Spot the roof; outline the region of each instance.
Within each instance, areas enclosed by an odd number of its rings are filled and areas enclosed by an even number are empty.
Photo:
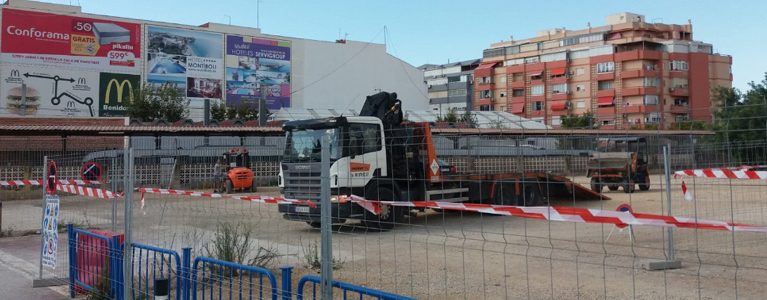
[[[431,70],[451,67],[458,66],[463,66],[476,65],[480,64],[481,59],[472,59],[470,60],[466,60],[462,61],[443,64],[425,64],[418,67],[416,68],[426,71]]]
[[[549,129],[550,127],[538,122],[505,112],[491,111],[473,111],[472,114],[475,117],[480,128],[492,128],[499,127],[511,129]],[[316,109],[284,108],[276,112],[272,117],[274,120],[283,121],[289,121],[307,119],[323,118],[345,116],[358,116],[358,112],[351,109],[345,110],[323,109]],[[417,111],[419,110],[406,110],[404,113],[406,119],[413,122],[436,122],[440,114],[430,110]]]
[[[225,136],[281,135],[282,131],[280,127],[249,127],[245,126],[217,127],[169,126],[74,126],[70,125],[66,126],[42,125],[0,125],[0,136],[114,136],[153,136],[157,135],[174,136],[210,136],[214,135]]]

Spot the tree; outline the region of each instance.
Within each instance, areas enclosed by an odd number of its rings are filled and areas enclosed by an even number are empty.
[[[765,76],[760,83],[753,82],[749,84],[750,89],[745,94],[734,88],[717,87],[713,91],[715,103],[719,103],[719,110],[714,114],[715,118],[713,128],[716,133],[715,140],[718,144],[726,145],[736,163],[764,163],[767,156],[767,148],[764,147],[767,140],[767,72]]]
[[[595,122],[595,118],[591,112],[587,112],[579,116],[575,115],[569,115],[561,117],[561,127],[563,128],[582,129],[586,129],[597,128],[598,124]]]
[[[220,122],[226,119],[227,119],[227,108],[225,104],[224,103],[220,103],[211,107],[211,119],[215,121]]]
[[[478,122],[475,115],[473,114],[467,108],[461,116],[459,120],[460,122],[464,122],[467,126],[471,128],[475,128],[478,126]]]
[[[127,114],[130,118],[138,119],[144,122],[156,120],[164,120],[170,122],[175,122],[188,117],[188,102],[178,89],[169,84],[164,84],[159,87],[155,88],[148,85],[144,85],[136,89],[131,100],[126,106]]]

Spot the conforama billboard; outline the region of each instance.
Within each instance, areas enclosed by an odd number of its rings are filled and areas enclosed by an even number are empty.
[[[2,27],[0,53],[0,69],[0,115],[83,116],[123,116],[125,111],[124,103],[130,96],[125,92],[138,86],[143,63],[141,56],[141,24],[11,9],[5,8],[2,12]],[[115,83],[108,93],[110,80]]]

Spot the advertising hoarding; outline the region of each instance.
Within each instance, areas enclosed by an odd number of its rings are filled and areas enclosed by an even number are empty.
[[[140,42],[141,24],[78,17],[10,9],[6,8],[2,10],[2,43],[1,50],[3,63],[36,64],[50,66],[60,66],[135,73],[140,73],[139,61],[141,53]]]
[[[147,81],[150,86],[157,86],[167,84],[176,87],[191,100],[202,99],[222,99],[222,82],[224,67],[222,50],[223,46],[223,34],[155,26],[148,26],[147,53],[148,60],[147,65]]]
[[[284,107],[290,107],[291,50],[289,41],[285,41],[233,35],[227,35],[226,78],[227,83],[226,102],[228,106],[238,106],[242,104],[253,105],[263,96],[269,109],[274,110]]]
[[[104,104],[110,102],[105,97],[118,97],[105,95],[100,89],[99,81],[103,74],[119,74],[138,78],[141,71],[141,24],[10,9],[4,8],[2,12],[2,43],[0,47],[0,58],[2,62],[0,76],[0,114],[27,116],[73,116],[84,117],[107,116],[123,116],[125,108],[121,103],[102,111]]]

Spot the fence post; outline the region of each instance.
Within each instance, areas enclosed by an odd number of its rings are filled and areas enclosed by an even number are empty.
[[[110,273],[109,277],[112,284],[110,285],[115,299],[125,299],[123,293],[125,283],[121,268],[125,243],[121,245],[119,235],[116,235],[111,238],[110,243],[110,247],[109,252],[111,256],[110,259]]]
[[[124,216],[124,245],[131,245],[131,229],[133,190],[133,170],[134,166],[133,153],[133,148],[131,147],[124,151]],[[123,279],[126,281],[130,280],[132,283],[132,251],[124,251],[123,264]],[[128,288],[123,288],[123,299],[132,299],[132,285]],[[123,282],[123,286],[125,286],[127,282]]]
[[[68,269],[69,279],[70,297],[73,298],[75,297],[75,287],[76,265],[76,259],[77,255],[76,250],[76,235],[74,231],[74,227],[71,223],[67,225],[67,230],[68,252],[68,259],[69,271]]]
[[[45,218],[46,198],[47,190],[46,192],[48,177],[48,171],[47,167],[48,163],[48,156],[44,156],[43,161],[43,171],[41,177],[42,196],[41,198],[42,200],[40,226],[40,233],[41,237],[39,265],[39,270],[38,279],[42,281],[43,275],[43,252],[45,248],[45,236],[43,223]]]
[[[320,206],[321,210],[321,291],[322,299],[333,299],[332,292],[332,238],[331,233],[332,227],[330,195],[330,174],[329,176],[330,162],[329,143],[330,135],[324,134],[321,140],[321,202]]]
[[[292,280],[292,266],[284,265],[280,267],[281,271],[282,291],[282,300],[292,300],[292,286],[291,288]]]
[[[190,287],[191,275],[191,247],[186,247],[182,249],[182,265],[180,270],[182,278],[182,295],[181,299],[186,300],[190,300],[190,293],[191,285]]]
[[[675,258],[674,248],[673,231],[673,227],[667,227],[666,230],[667,235],[666,246],[666,259],[659,261],[649,261],[643,265],[646,270],[657,270],[676,269],[681,268],[681,261]],[[663,146],[664,168],[665,185],[666,199],[665,203],[667,216],[672,216],[672,208],[670,178],[671,174],[670,169],[670,146],[668,145]]]

